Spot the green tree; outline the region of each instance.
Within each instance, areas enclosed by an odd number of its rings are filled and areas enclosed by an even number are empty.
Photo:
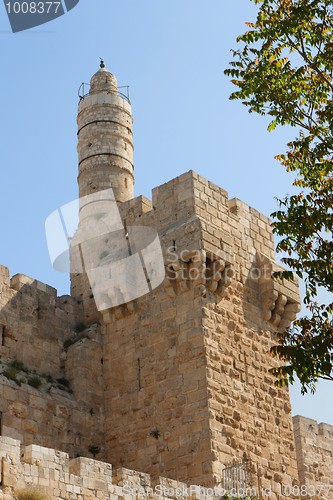
[[[305,281],[305,296],[306,314],[295,322],[292,328],[282,334],[278,345],[273,347],[272,353],[283,361],[283,365],[271,371],[277,378],[277,384],[282,386],[293,382],[296,374],[302,385],[302,392],[314,391],[319,378],[333,380],[333,300],[330,294],[333,290],[333,244],[332,240],[333,204],[333,9],[332,0],[250,0],[259,5],[256,22],[247,23],[248,30],[237,38],[242,48],[233,51],[233,60],[225,72],[238,88],[229,98],[241,100],[252,112],[272,117],[267,130],[272,131],[279,125],[295,127],[294,138],[288,143],[286,153],[275,156],[288,171],[295,173],[294,187],[295,193],[279,200],[279,210],[272,214],[274,232],[281,238],[276,249],[285,253],[282,261],[291,269],[280,276],[291,280],[294,272]],[[322,290],[328,291],[331,298],[328,302],[319,299]]]

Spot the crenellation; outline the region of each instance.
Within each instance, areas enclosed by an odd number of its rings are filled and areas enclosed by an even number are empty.
[[[111,464],[81,457],[70,460],[68,454],[52,449],[34,445],[21,447],[19,441],[0,436],[0,458],[2,462],[0,473],[2,487],[6,495],[6,500],[12,500],[14,492],[27,486],[35,487],[41,492],[45,492],[48,498],[56,498],[76,500],[92,500],[97,498],[115,500],[122,498],[132,500],[143,497],[158,499],[163,498],[177,500],[188,499],[218,498],[205,495],[203,489],[163,477],[152,479],[149,475],[124,468],[113,470]],[[1,492],[0,498],[4,498]]]
[[[293,425],[296,448],[298,466],[300,481],[307,489],[309,493],[314,492],[312,496],[317,495],[316,498],[333,499],[333,426],[323,423],[318,424],[315,420],[297,415],[293,417]]]
[[[30,277],[22,274],[16,274],[11,278],[10,285],[12,289],[18,292],[26,293],[29,294],[33,294],[35,290],[37,295],[39,291],[49,294],[52,298],[57,296],[57,290],[54,288],[41,282]]]
[[[26,364],[31,370],[35,369],[42,372],[54,375],[60,372],[59,361],[62,343],[72,330],[75,322],[75,307],[71,298],[56,299],[56,289],[22,274],[17,274],[11,280],[11,287],[7,287],[3,281],[2,291],[0,299],[1,303],[0,323],[4,325],[5,329],[0,349],[3,359],[17,359]]]

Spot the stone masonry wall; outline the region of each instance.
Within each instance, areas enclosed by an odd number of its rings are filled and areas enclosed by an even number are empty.
[[[0,327],[1,331],[0,354],[2,358],[16,359],[22,361],[29,369],[55,376],[60,374],[62,344],[72,334],[75,324],[75,303],[70,296],[58,297],[55,289],[38,281],[21,274],[16,275],[10,279],[9,271],[5,266],[0,266]]]
[[[70,460],[67,453],[34,445],[20,447],[20,442],[10,438],[0,437],[0,499],[12,500],[16,491],[29,487],[34,487],[38,491],[44,493],[49,500],[57,499],[84,500],[106,499],[115,500],[120,499],[135,500],[139,498],[164,499],[173,499],[177,500],[188,499],[209,499],[217,498],[219,496],[205,495],[203,490],[193,485],[189,487],[185,484],[161,477],[153,481],[149,475],[122,468],[113,471],[112,465],[91,459],[80,457]]]
[[[271,346],[277,341],[276,334],[279,326],[288,314],[287,304],[294,314],[300,308],[297,283],[279,283],[279,290],[272,291],[267,285],[275,286],[270,273],[279,267],[274,263],[274,244],[269,219],[235,198],[226,203],[220,196],[217,189],[211,189],[206,179],[200,179],[203,191],[207,194],[206,205],[212,205],[213,216],[203,223],[203,245],[213,260],[221,256],[225,263],[230,262],[230,282],[220,296],[210,290],[206,293],[203,324],[206,333],[207,371],[211,425],[213,437],[214,473],[219,478],[224,464],[233,457],[241,459],[244,455],[256,463],[256,475],[261,487],[268,492],[270,498],[279,498],[284,488],[298,480],[293,439],[290,402],[288,390],[274,388],[274,377],[268,373],[268,369],[278,364],[268,354]],[[265,318],[267,305],[262,298],[271,293],[271,316]],[[277,314],[277,305],[280,300],[284,305]]]
[[[323,423],[318,424],[315,420],[300,416],[295,416],[293,419],[294,432],[300,483],[303,487],[304,493],[308,493],[307,498],[320,499],[324,499],[328,500],[333,498],[333,426]]]
[[[107,451],[107,459],[117,467],[122,465],[145,472],[150,472],[153,476],[166,475],[172,479],[189,480],[201,484],[211,472],[210,466],[211,460],[209,422],[205,382],[206,368],[203,354],[204,344],[197,312],[199,305],[192,296],[193,309],[189,310],[185,301],[176,303],[170,300],[164,292],[160,291],[152,294],[149,300],[139,299],[139,304],[132,314],[125,314],[109,324],[105,348],[105,431]],[[122,314],[119,310],[115,314]]]
[[[218,500],[224,493],[223,487],[207,488],[193,484],[179,482],[163,477],[153,478],[149,475],[124,468],[114,469],[111,464],[102,462],[89,458],[79,457],[70,460],[68,454],[60,451],[35,445],[24,446],[17,440],[7,437],[0,436],[0,500],[14,500],[16,492],[30,488],[45,495],[48,500],[91,500],[97,498],[107,500],[149,498],[169,499]],[[297,458],[300,468],[301,486],[293,485],[284,487],[284,493],[278,495],[279,499],[295,498],[299,497],[318,500],[326,500],[331,498],[332,480],[331,461],[332,445],[332,426],[325,424],[318,424],[313,420],[298,416],[294,418],[295,428],[295,436],[298,454]],[[271,495],[264,495],[265,489],[262,485],[258,488],[249,488],[249,492],[256,495],[257,499],[271,498]]]
[[[107,324],[104,351],[105,394],[107,459],[117,467],[122,465],[151,474],[156,477],[163,475],[179,480],[189,480],[202,485],[211,475],[211,452],[206,383],[206,369],[204,355],[204,339],[201,324],[201,298],[192,290],[181,296],[174,295],[167,281],[151,293],[132,302],[106,312],[102,321]],[[200,248],[200,220],[194,215],[191,176],[185,175],[171,182],[172,187],[164,193],[163,186],[153,191],[153,209],[143,197],[123,203],[120,207],[127,227],[131,225],[144,225],[158,229],[167,260],[168,249],[176,245],[178,249],[191,247]],[[178,198],[178,184],[188,186],[184,198]]]
[[[72,395],[58,389],[51,389],[51,393],[45,393],[40,389],[36,389],[26,384],[18,387],[15,382],[0,380],[1,430],[1,435],[17,439],[27,445],[34,443],[39,445],[56,447],[68,452],[73,458],[78,454],[88,456],[92,456],[88,449],[92,446],[99,446],[103,443],[102,430],[103,420],[99,413],[91,415],[89,406],[84,403],[77,403]]]
[[[102,343],[99,325],[93,325],[89,328],[77,324],[77,312],[80,306],[75,300],[68,296],[58,297],[54,288],[20,274],[10,279],[8,269],[0,265],[0,434],[20,440],[24,445],[35,444],[60,448],[74,457],[78,454],[92,457],[89,447],[98,447],[99,457],[103,457],[103,426],[104,420],[102,372],[103,368]]]
[[[276,333],[295,317],[299,304],[297,283],[273,282],[272,271],[279,269],[274,260],[274,243],[268,219],[238,200],[228,200],[227,192],[193,172],[189,172],[153,190],[152,205],[141,197],[122,204],[120,210],[127,225],[144,225],[158,229],[165,257],[167,277],[162,285],[148,295],[104,313],[103,320],[106,325],[105,358],[106,444],[108,461],[156,475],[162,474],[181,481],[189,479],[196,483],[209,486],[220,483],[223,465],[247,455],[255,465],[255,476],[273,499],[281,495],[282,487],[297,482],[297,471],[288,391],[276,389],[268,370],[275,363],[268,354],[269,347],[276,339]]]

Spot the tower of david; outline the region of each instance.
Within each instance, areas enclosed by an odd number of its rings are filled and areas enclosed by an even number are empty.
[[[269,218],[236,198],[229,199],[228,192],[191,170],[152,190],[151,199],[134,194],[134,171],[131,103],[118,89],[116,77],[102,64],[91,80],[88,94],[81,95],[78,107],[78,226],[71,238],[67,233],[71,221],[65,208],[54,213],[55,248],[52,262],[56,266],[67,260],[71,278],[71,295],[59,296],[53,287],[20,273],[12,276],[6,266],[0,266],[0,498],[12,499],[29,487],[50,499],[221,498],[250,498],[279,500],[289,498],[333,499],[333,427],[301,416],[292,417],[288,388],[277,388],[269,370],[281,363],[269,354],[271,346],[278,342],[279,334],[289,327],[301,308],[297,281],[278,281],[272,275],[281,269],[275,258],[273,235]]]

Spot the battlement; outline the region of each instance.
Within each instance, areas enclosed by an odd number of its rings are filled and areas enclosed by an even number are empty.
[[[295,432],[296,434],[301,435],[306,434],[307,438],[311,436],[316,439],[321,436],[328,443],[332,440],[332,447],[333,445],[333,426],[326,423],[319,423],[315,420],[302,416],[298,415],[293,417],[293,421]]]
[[[12,300],[17,300],[19,296],[29,296],[30,305],[38,304],[38,312],[40,317],[44,312],[43,308],[46,310],[49,306],[54,307],[55,316],[62,318],[66,317],[70,320],[76,311],[77,307],[77,302],[69,295],[57,296],[57,290],[53,287],[29,276],[20,273],[10,277],[10,270],[5,266],[0,264],[0,299],[2,307]]]
[[[25,294],[29,291],[37,290],[37,295],[39,291],[48,294],[52,297],[57,298],[57,291],[56,289],[37,280],[23,274],[16,274],[11,278],[10,283],[10,287],[17,291],[24,291]]]
[[[212,225],[227,231],[232,219],[231,225],[243,230],[246,237],[253,240],[257,243],[257,249],[267,254],[270,258],[274,258],[274,243],[270,219],[242,201],[236,198],[228,199],[228,192],[191,170],[159,186],[152,189],[152,201],[142,196],[123,202],[119,207],[122,215],[126,222],[132,224],[140,220],[141,224],[148,224],[154,221],[160,227],[170,226],[182,220],[195,216]]]
[[[271,225],[271,220],[267,217],[237,198],[228,199],[228,192],[191,170],[152,190],[152,201],[142,196],[126,201],[119,205],[121,216],[126,225],[144,225],[156,228],[160,236],[171,235],[169,239],[164,237],[162,244],[165,250],[177,237],[179,246],[179,237],[185,240],[188,250],[199,249],[199,243],[195,242],[198,248],[189,248],[193,231],[189,228],[185,229],[187,221],[201,227],[204,249],[214,254],[223,247],[228,247],[229,253],[238,254],[242,260],[252,261],[257,251],[273,260],[275,256],[274,240]],[[180,247],[185,247],[183,242]]]
[[[220,187],[209,181],[192,170],[189,171],[162,185],[153,189],[152,194],[152,203],[155,210],[160,211],[176,212],[180,214],[185,211],[199,214],[202,209],[202,216],[212,215],[211,207],[215,207],[218,202],[218,209],[222,212],[226,212],[228,208],[228,193]]]
[[[55,376],[59,374],[61,349],[65,340],[73,334],[73,330],[78,320],[80,306],[75,299],[69,296],[58,297],[56,289],[50,286],[23,274],[17,274],[10,278],[9,270],[4,266],[0,266],[0,355],[5,359],[18,359],[31,368]]]
[[[0,265],[0,279],[1,287],[8,287],[18,292],[21,291],[27,293],[38,295],[41,291],[43,294],[47,294],[55,299],[57,298],[57,291],[55,288],[40,281],[23,274],[19,273],[10,277],[10,272],[8,268],[4,265]]]
[[[325,423],[319,423],[315,420],[298,415],[293,417],[293,421],[295,441],[299,474],[301,483],[314,488],[318,490],[321,488],[322,495],[326,498],[333,498],[333,426]]]
[[[149,498],[190,499],[199,499],[204,497],[200,494],[196,494],[194,486],[190,489],[187,484],[161,477],[153,480],[149,475],[124,468],[120,468],[113,471],[111,464],[88,458],[80,457],[70,460],[68,454],[60,451],[35,445],[21,446],[19,441],[6,437],[0,436],[0,458],[1,462],[0,475],[1,490],[7,494],[7,499],[14,498],[12,494],[18,489],[33,486],[46,494],[50,500],[58,498],[75,500],[76,499],[84,500],[125,498],[136,500],[141,494],[149,495]]]

